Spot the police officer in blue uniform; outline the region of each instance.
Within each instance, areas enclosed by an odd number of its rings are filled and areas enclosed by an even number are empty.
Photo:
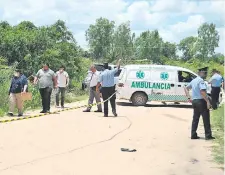
[[[115,75],[118,71],[120,67],[120,64],[121,60],[119,60],[115,69],[111,70],[109,70],[109,68],[108,63],[105,63],[104,66],[105,69],[100,75],[98,83],[96,87],[96,91],[98,92],[101,84],[101,91],[104,103],[104,117],[108,117],[108,100],[106,99],[109,99],[112,109],[112,112],[115,117],[117,117],[116,106],[116,101],[115,86],[114,77]]]
[[[191,134],[191,139],[199,139],[200,137],[198,136],[196,131],[197,131],[200,115],[202,115],[204,125],[205,133],[205,139],[208,140],[215,139],[212,135],[210,123],[210,113],[209,109],[211,108],[211,105],[206,92],[207,88],[206,83],[205,85],[204,79],[206,78],[207,74],[208,67],[203,68],[199,69],[198,76],[188,84],[185,88],[185,92],[189,100],[191,101],[191,98],[192,100],[192,104],[194,112],[193,116]],[[192,98],[189,95],[189,90],[192,89]]]
[[[212,88],[211,90],[212,106],[212,107],[214,110],[218,108],[219,100],[219,96],[221,88],[222,82],[223,82],[223,78],[222,77],[216,69],[213,69],[212,72],[213,76],[210,78],[209,83],[210,83]]]

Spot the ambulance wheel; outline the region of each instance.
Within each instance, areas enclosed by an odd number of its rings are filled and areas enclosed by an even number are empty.
[[[135,106],[145,106],[148,100],[148,98],[146,94],[142,92],[136,92],[132,95],[131,100],[132,104]]]

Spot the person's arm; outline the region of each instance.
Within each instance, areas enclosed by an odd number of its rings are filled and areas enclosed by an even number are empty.
[[[38,71],[34,78],[34,79],[33,83],[36,84],[37,84],[39,77],[40,72]]]
[[[53,75],[52,79],[54,84],[54,88],[58,87],[57,86],[57,79],[55,75]]]
[[[213,78],[213,76],[209,79],[208,84],[212,84]]]
[[[55,74],[53,70],[51,73],[52,77],[53,85],[54,83],[54,88],[57,88],[57,79]]]
[[[189,101],[190,99],[191,101],[190,93],[189,95],[189,91],[192,87],[192,83],[191,85],[192,82],[190,82],[185,88],[184,86],[184,90],[186,95]]]
[[[99,79],[97,84],[96,87],[96,91],[99,92],[99,88],[101,85],[101,83],[103,80],[102,74],[98,76],[100,77],[97,79]]]
[[[70,81],[68,73],[67,72],[66,79],[66,86],[69,86],[69,81]]]
[[[207,104],[207,108],[210,109],[211,105],[207,95],[207,87],[204,81],[201,81],[199,84],[200,92],[203,99],[205,100]]]
[[[120,58],[117,63],[117,67],[115,69],[111,70],[114,74],[117,73],[120,68],[120,64],[121,60]]]
[[[23,93],[26,93],[28,85],[28,82],[26,77],[24,77],[23,84],[24,85],[23,89]]]

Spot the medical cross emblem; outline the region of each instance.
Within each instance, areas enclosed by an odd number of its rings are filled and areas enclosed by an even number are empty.
[[[141,71],[137,71],[136,73],[136,77],[140,79],[143,79],[145,75],[143,71],[139,70]]]
[[[163,80],[167,80],[169,78],[169,74],[167,72],[163,72],[160,74],[160,78]]]

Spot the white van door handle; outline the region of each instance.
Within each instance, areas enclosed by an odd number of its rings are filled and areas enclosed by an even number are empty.
[[[181,85],[178,85],[178,87],[181,87]]]
[[[174,87],[174,84],[171,84],[171,87]]]

